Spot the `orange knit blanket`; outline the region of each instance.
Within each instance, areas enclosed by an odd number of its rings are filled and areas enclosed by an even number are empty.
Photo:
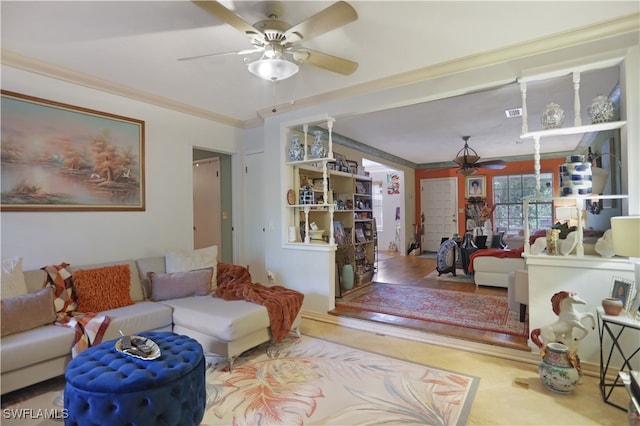
[[[251,275],[247,269],[239,265],[218,263],[217,288],[213,296],[228,300],[246,300],[264,306],[268,312],[272,337],[274,342],[278,343],[288,335],[301,308],[304,297],[303,293],[280,286],[266,286],[259,283],[252,283]]]

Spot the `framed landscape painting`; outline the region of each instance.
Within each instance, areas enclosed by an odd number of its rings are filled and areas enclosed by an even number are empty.
[[[4,211],[145,211],[144,154],[144,121],[33,97],[2,90],[1,95],[2,120],[1,141],[1,188],[0,207]]]

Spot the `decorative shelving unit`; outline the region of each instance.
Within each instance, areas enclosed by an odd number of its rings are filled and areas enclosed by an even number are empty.
[[[334,119],[329,117],[321,121],[315,121],[287,128],[287,138],[289,142],[294,135],[300,138],[304,151],[304,159],[297,161],[284,161],[291,176],[291,187],[287,196],[286,207],[288,214],[285,243],[290,248],[309,249],[346,250],[355,272],[355,285],[360,285],[371,281],[373,275],[374,255],[374,239],[372,197],[372,182],[370,177],[330,169],[327,164],[334,161],[332,134]],[[328,130],[326,157],[318,158],[310,158],[309,130],[313,124],[325,123]],[[312,222],[323,231],[323,240],[311,238]],[[336,234],[335,225],[339,222],[347,237],[342,241]],[[288,160],[288,143],[284,154]],[[292,236],[292,226],[295,230]]]
[[[586,200],[595,201],[603,199],[627,199],[628,195],[595,195],[552,197],[542,197],[540,179],[540,140],[545,137],[591,133],[623,128],[627,121],[608,122],[586,125],[582,125],[581,112],[581,103],[579,91],[580,87],[580,72],[584,71],[613,66],[617,64],[618,60],[613,59],[576,67],[572,70],[558,70],[534,76],[519,79],[521,91],[523,116],[522,117],[522,139],[534,139],[534,169],[536,181],[536,196],[524,199],[523,204],[525,228],[524,237],[524,254],[531,255],[529,238],[530,234],[528,219],[528,207],[531,202],[546,202],[558,200],[575,200],[577,219],[578,220],[576,253],[576,257],[584,257],[583,234],[583,214]],[[572,72],[572,78],[574,93],[574,125],[570,127],[548,129],[530,132],[528,128],[527,95],[527,82],[546,79],[568,74]]]

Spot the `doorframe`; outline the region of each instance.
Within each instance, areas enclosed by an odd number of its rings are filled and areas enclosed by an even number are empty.
[[[421,241],[424,235],[424,222],[422,221],[422,217],[426,217],[423,207],[425,201],[423,185],[428,182],[437,180],[454,182],[453,188],[455,193],[453,198],[454,202],[455,228],[453,234],[459,233],[459,222],[460,218],[458,192],[458,181],[457,177],[439,177],[437,178],[422,178],[419,183],[420,187],[420,216],[421,220],[420,227],[420,236],[419,234],[421,251],[426,251],[426,242]]]
[[[220,207],[221,211],[220,224],[220,237],[222,246],[218,256],[218,261],[226,263],[234,263],[234,246],[233,224],[234,220],[233,209],[233,155],[228,154],[197,146],[191,146],[191,163],[215,157],[219,158],[220,168]],[[190,191],[193,199],[193,178],[191,175],[191,187]],[[191,214],[193,216],[193,202],[192,201]],[[193,226],[193,217],[192,216],[191,222]],[[193,237],[191,243],[193,246]]]

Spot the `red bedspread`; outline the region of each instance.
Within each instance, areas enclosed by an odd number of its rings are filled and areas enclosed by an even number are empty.
[[[473,272],[474,258],[482,256],[489,256],[501,258],[521,258],[525,247],[519,247],[521,248],[511,250],[493,249],[484,249],[476,251],[471,254],[468,269],[469,272]]]
[[[247,269],[239,265],[218,263],[217,288],[213,296],[228,300],[245,300],[265,306],[268,312],[271,331],[274,342],[280,342],[288,335],[301,308],[304,297],[303,293],[280,286],[269,287],[258,283],[252,283],[251,276]]]

